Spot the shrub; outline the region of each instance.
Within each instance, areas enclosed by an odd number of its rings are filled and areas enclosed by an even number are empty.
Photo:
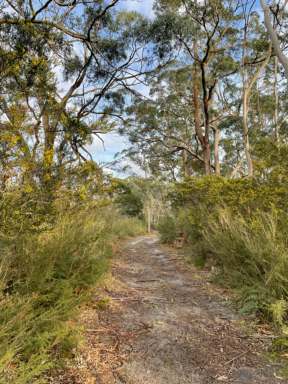
[[[158,225],[158,230],[160,234],[160,238],[161,242],[166,243],[172,243],[176,240],[177,236],[177,228],[175,220],[172,216],[166,216],[161,219],[159,224]]]
[[[122,216],[118,216],[118,219],[117,217],[113,220],[112,224],[111,233],[119,238],[144,234],[146,230],[145,227],[144,221],[142,221],[136,218]]]
[[[250,215],[258,210],[269,213],[272,208],[286,211],[286,203],[288,199],[288,191],[287,184],[283,183],[281,179],[261,180],[249,178],[237,179],[230,179],[218,176],[206,176],[201,178],[192,177],[181,183],[176,184],[174,192],[171,197],[174,203],[174,207],[178,208],[185,207],[196,209],[202,207],[211,212],[220,207],[229,207],[232,212],[236,213],[240,213],[244,215]]]
[[[222,177],[208,176],[200,178],[189,178],[184,182],[176,184],[174,191],[171,196],[173,204],[173,223],[160,228],[163,241],[169,241],[170,237],[167,233],[175,234],[181,232],[184,236],[191,255],[191,260],[198,265],[203,265],[206,260],[217,265],[218,279],[223,284],[237,290],[238,294],[238,303],[244,313],[258,313],[270,320],[278,327],[283,328],[287,320],[288,284],[288,269],[287,211],[288,189],[282,179],[272,177],[264,179],[237,179],[233,180]]]
[[[0,320],[0,384],[12,384],[44,383],[43,373],[61,363],[77,343],[77,332],[72,321],[82,303],[88,299],[90,290],[104,274],[109,265],[113,242],[120,237],[139,233],[143,228],[139,222],[122,217],[111,207],[101,208],[91,206],[79,212],[60,214],[51,221],[36,231],[27,229],[20,231],[17,225],[17,231],[0,232],[1,259],[0,264],[0,301],[1,305]]]
[[[227,211],[221,210],[217,218],[210,218],[206,228],[203,232],[205,242],[219,268],[222,282],[231,287],[238,289],[241,294],[242,303],[244,308],[259,311],[272,319],[274,323],[280,325],[280,318],[286,318],[286,301],[288,297],[288,264],[286,231],[283,225],[283,218],[273,213],[260,213],[248,219],[240,215],[236,216]]]

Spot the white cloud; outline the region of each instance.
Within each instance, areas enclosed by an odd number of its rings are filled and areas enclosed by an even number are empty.
[[[120,169],[113,173],[117,175],[115,176],[122,177],[133,176],[146,177],[145,171],[136,164],[128,159],[123,159],[120,164]],[[121,171],[121,167],[125,169],[124,171]]]
[[[131,11],[136,11],[147,17],[153,18],[154,14],[153,7],[154,0],[122,0],[120,3],[120,7],[123,9]]]
[[[92,144],[86,147],[96,161],[105,162],[109,162],[113,161],[115,155],[120,152],[124,150],[129,144],[127,138],[124,137],[114,132],[100,135],[101,139],[95,136]],[[102,143],[101,138],[103,141]]]
[[[135,175],[144,177],[145,173],[139,166],[130,160],[124,157],[120,156],[116,164],[113,164],[113,160],[115,159],[115,155],[120,152],[129,147],[129,143],[127,138],[116,133],[111,132],[101,136],[104,142],[104,144],[99,138],[95,137],[92,144],[86,148],[91,154],[93,158],[97,163],[101,165],[106,172],[114,175],[117,177],[124,177]]]

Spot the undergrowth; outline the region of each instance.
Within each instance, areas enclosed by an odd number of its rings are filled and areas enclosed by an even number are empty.
[[[203,233],[203,248],[205,252],[209,251],[218,267],[218,278],[224,284],[237,290],[239,294],[239,302],[242,312],[247,313],[255,312],[261,314],[278,326],[282,326],[287,319],[288,275],[287,241],[285,233],[283,219],[276,214],[260,213],[249,220],[239,215],[234,217],[229,211],[221,210],[216,218],[210,218]]]
[[[78,333],[73,321],[82,303],[88,300],[91,290],[107,270],[113,251],[113,245],[118,238],[143,233],[143,225],[138,220],[122,217],[113,207],[85,206],[62,210],[50,215],[44,224],[42,215],[41,227],[36,225],[37,211],[29,217],[29,211],[26,204],[22,211],[26,214],[22,217],[21,203],[13,214],[7,215],[0,228],[0,247],[1,251],[0,272],[0,384],[9,384],[44,383],[45,373],[62,364],[79,341]],[[2,196],[2,213],[9,212]]]
[[[255,314],[259,318],[272,324],[281,336],[274,346],[279,349],[281,345],[287,348],[288,342],[288,249],[287,226],[288,216],[286,211],[287,189],[275,181],[258,182],[257,180],[231,180],[223,178],[204,177],[200,179],[192,178],[176,186],[171,198],[173,208],[168,217],[163,219],[163,224],[159,229],[163,241],[168,242],[176,238],[180,232],[183,237],[186,249],[190,249],[191,260],[199,267],[203,267],[206,261],[215,266],[216,273],[215,278],[217,282],[234,290],[236,294],[239,310],[245,314]]]

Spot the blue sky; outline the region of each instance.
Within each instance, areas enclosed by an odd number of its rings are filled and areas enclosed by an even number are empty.
[[[109,163],[113,161],[116,154],[122,151],[129,146],[128,140],[124,137],[120,136],[116,133],[110,133],[101,136],[104,142],[104,144],[97,138],[94,139],[93,144],[88,147],[89,152],[91,153],[94,159],[98,163],[103,165]],[[153,0],[121,0],[119,6],[123,9],[131,11],[136,11],[147,17],[153,17]],[[140,170],[132,164],[127,162],[123,162],[123,166],[128,164],[131,168],[131,173],[135,172],[136,173],[141,174]],[[147,90],[140,90],[143,92],[147,92]]]
[[[152,9],[154,0],[121,0],[120,3],[120,7],[124,9],[129,10],[137,11],[143,15],[144,15],[150,18],[153,13]]]

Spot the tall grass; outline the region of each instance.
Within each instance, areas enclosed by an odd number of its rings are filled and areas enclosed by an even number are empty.
[[[44,373],[63,362],[77,342],[77,333],[72,321],[82,303],[89,298],[89,293],[108,268],[114,242],[121,237],[143,233],[143,226],[137,221],[124,218],[111,208],[100,208],[90,207],[77,213],[69,213],[60,215],[53,225],[48,224],[46,230],[38,231],[9,232],[1,230],[0,235],[0,248],[1,252],[0,271],[0,384],[44,383]]]
[[[278,320],[276,322],[280,322],[279,315],[281,311],[282,321],[286,316],[286,311],[283,311],[283,301],[288,300],[288,242],[283,218],[273,213],[260,213],[247,220],[241,215],[234,216],[226,210],[222,210],[216,218],[211,216],[203,233],[205,246],[217,263],[222,282],[229,286],[240,290],[243,310],[257,310]]]
[[[216,208],[209,212],[205,206],[198,208],[187,210],[184,218],[183,210],[179,210],[175,218],[168,218],[159,228],[163,242],[168,242],[176,236],[177,232],[183,233],[191,252],[194,263],[195,262],[208,260],[217,267],[216,281],[237,291],[238,295],[238,304],[243,313],[256,313],[271,321],[277,326],[283,328],[288,319],[288,254],[287,215],[283,212],[259,212],[249,215],[237,214],[230,209]],[[168,223],[173,222],[173,227]]]

